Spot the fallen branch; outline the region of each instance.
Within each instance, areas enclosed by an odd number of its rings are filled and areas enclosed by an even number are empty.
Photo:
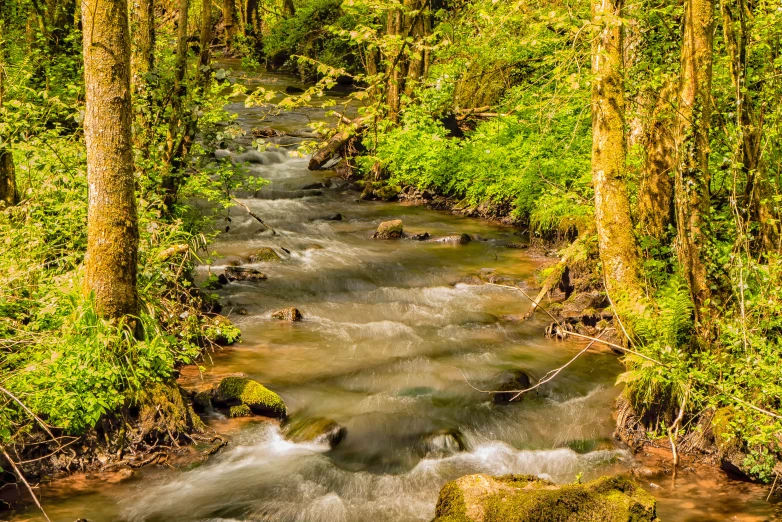
[[[599,341],[599,337],[608,330],[604,330],[599,334],[598,338],[593,339],[589,344],[564,365],[548,372],[538,383],[531,387],[523,390],[513,390],[491,391],[481,390],[470,383],[461,369],[457,368],[468,385],[479,392],[486,393],[516,393],[509,402],[515,401],[520,395],[533,390],[553,380],[559,373],[570,365],[589,349],[595,342]]]
[[[25,478],[24,475],[13,460],[6,451],[3,447],[2,452],[6,459],[14,470],[16,474],[24,484],[32,497],[36,505],[43,515],[47,522],[51,522],[51,521],[42,506],[29,483]]]
[[[318,170],[330,160],[336,152],[356,134],[366,126],[366,121],[368,117],[358,117],[350,121],[347,128],[334,134],[326,143],[326,144],[315,153],[310,160],[307,168],[312,171]]]
[[[277,235],[276,231],[265,223],[261,218],[254,213],[252,211],[247,205],[236,199],[232,197],[232,201],[241,206],[247,211],[249,215],[255,219],[260,223],[267,229],[272,231],[273,235]]]

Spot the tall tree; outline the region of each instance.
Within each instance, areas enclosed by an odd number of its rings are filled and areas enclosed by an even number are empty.
[[[10,143],[9,135],[0,126],[0,201],[8,206],[15,205],[18,201],[18,195],[16,183],[15,168]],[[0,111],[2,111],[5,92],[5,80],[6,72],[5,68],[6,58],[6,23],[7,9],[6,0],[0,0]]]
[[[710,126],[714,20],[714,0],[685,0],[684,28],[681,61],[681,83],[679,88],[677,137],[678,159],[675,181],[676,213],[678,233],[678,259],[688,283],[695,306],[697,318],[701,318],[700,309],[710,297],[711,293],[708,283],[704,252],[708,236],[708,215],[710,207],[709,179],[709,130]]]
[[[637,294],[639,287],[639,265],[637,248],[633,231],[625,176],[626,162],[623,67],[623,49],[622,0],[592,0],[592,16],[600,31],[593,41],[592,56],[592,70],[594,78],[592,84],[592,177],[595,193],[595,216],[600,254],[607,289],[612,295]]]
[[[204,76],[209,77],[208,71],[202,70],[206,68],[210,65],[210,48],[212,40],[212,0],[202,0],[202,16],[200,34],[199,78],[203,78]]]
[[[225,40],[227,49],[232,51],[235,41],[235,39],[240,30],[237,12],[236,0],[223,0],[222,5],[223,23],[225,34]]]
[[[139,235],[133,172],[131,114],[132,107],[130,83],[130,45],[127,0],[82,0],[83,53],[86,94],[86,106],[84,124],[87,155],[87,172],[89,189],[88,212],[88,243],[86,259],[86,289],[94,294],[99,313],[110,319],[138,313],[137,273]]]
[[[147,74],[154,69],[155,33],[154,0],[133,0],[133,5],[131,17],[131,31],[133,43],[131,55],[131,80],[135,94],[142,94],[145,88]]]

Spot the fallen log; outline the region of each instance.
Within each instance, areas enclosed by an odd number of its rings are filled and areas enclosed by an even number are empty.
[[[315,153],[310,160],[307,168],[312,171],[318,170],[330,160],[344,144],[348,142],[352,137],[365,127],[366,117],[357,117],[349,123],[346,129],[338,132],[331,137],[322,148]],[[347,118],[343,117],[343,121]]]
[[[540,303],[547,294],[562,281],[568,270],[568,264],[572,258],[583,251],[582,243],[586,240],[582,239],[587,235],[582,235],[565,250],[560,260],[551,270],[549,274],[546,278],[540,291],[532,302],[529,311],[525,314],[524,319],[528,319],[533,315]]]

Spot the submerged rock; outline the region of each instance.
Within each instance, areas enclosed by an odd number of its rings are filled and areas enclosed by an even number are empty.
[[[393,220],[380,223],[373,237],[374,239],[388,240],[401,238],[403,234],[403,224],[401,220]]]
[[[285,91],[286,94],[300,94],[305,92],[305,89],[299,87],[288,85],[290,86],[286,86]]]
[[[313,218],[313,221],[339,221],[343,220],[343,215],[340,213],[336,213],[334,214],[330,214]]]
[[[528,244],[520,243],[515,243],[511,242],[506,244],[505,247],[511,249],[528,249],[529,245]]]
[[[272,248],[268,247],[262,247],[249,256],[249,260],[251,263],[266,262],[278,262],[282,260],[282,259]]]
[[[301,321],[303,317],[301,313],[297,308],[293,307],[283,309],[273,312],[271,316],[276,319],[293,322],[297,321]]]
[[[431,238],[428,232],[425,232],[421,234],[415,234],[411,236],[410,237],[411,240],[421,241],[425,241]]]
[[[270,127],[259,127],[252,130],[252,135],[256,137],[266,138],[270,137],[274,137],[282,135],[282,133]]]
[[[520,370],[503,373],[501,377],[501,383],[496,389],[501,392],[492,394],[492,399],[495,404],[506,404],[512,402],[519,402],[523,400],[525,394],[518,395],[518,391],[510,391],[513,390],[523,390],[529,388],[531,384],[529,376],[524,372]]]
[[[455,235],[434,239],[434,241],[442,243],[457,244],[465,244],[469,243],[472,239],[468,234],[461,234],[459,235]]]
[[[224,275],[227,281],[257,281],[266,280],[267,276],[261,272],[253,268],[229,266],[225,268]]]
[[[466,448],[462,434],[458,430],[452,429],[443,429],[429,434],[424,437],[422,441],[422,448],[424,456],[435,457],[443,457],[464,451]]]
[[[307,419],[295,420],[287,424],[284,429],[288,438],[294,442],[300,443],[303,442],[326,443],[332,448],[336,447],[344,438],[347,433],[347,429],[343,426],[330,419],[324,418],[316,418],[312,419]]]
[[[221,381],[212,398],[213,405],[230,408],[230,416],[239,416],[239,414],[246,414],[248,410],[254,414],[277,418],[286,418],[287,411],[284,403],[278,395],[252,379],[240,377],[227,377]],[[247,408],[234,408],[242,405]]]
[[[585,484],[571,484],[559,486],[549,481],[526,475],[508,475],[499,477],[478,474],[468,475],[447,483],[441,490],[436,509],[434,522],[642,522],[659,522],[656,516],[656,500],[632,480],[622,477],[603,477]]]

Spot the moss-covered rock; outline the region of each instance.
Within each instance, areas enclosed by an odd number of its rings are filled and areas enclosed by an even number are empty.
[[[227,281],[259,281],[266,280],[267,276],[256,269],[245,267],[229,266],[225,268],[224,275]]]
[[[330,419],[324,418],[299,418],[287,423],[284,429],[287,436],[290,440],[299,443],[303,442],[326,443],[333,448],[343,440],[347,433],[346,428]]]
[[[248,405],[244,404],[229,407],[229,415],[231,418],[244,417],[252,416],[252,412]]]
[[[213,403],[217,406],[229,408],[242,405],[246,405],[252,413],[277,418],[286,418],[286,407],[280,396],[269,390],[259,383],[249,378],[237,377],[227,377],[221,381],[212,399]]]
[[[401,238],[403,234],[403,224],[401,220],[393,220],[380,223],[374,236],[375,239],[388,240]]]
[[[656,522],[656,500],[631,480],[621,477],[603,477],[585,484],[572,484],[560,486],[533,476],[509,475],[497,477],[479,474],[465,476],[448,483],[442,488],[436,509],[435,522]]]
[[[136,406],[138,410],[138,430],[141,439],[169,439],[183,434],[204,432],[205,426],[188,401],[186,395],[176,382],[161,382],[153,384],[138,394],[136,398]]]
[[[262,247],[249,256],[249,260],[251,263],[268,262],[279,262],[283,259],[272,248],[268,247]]]

